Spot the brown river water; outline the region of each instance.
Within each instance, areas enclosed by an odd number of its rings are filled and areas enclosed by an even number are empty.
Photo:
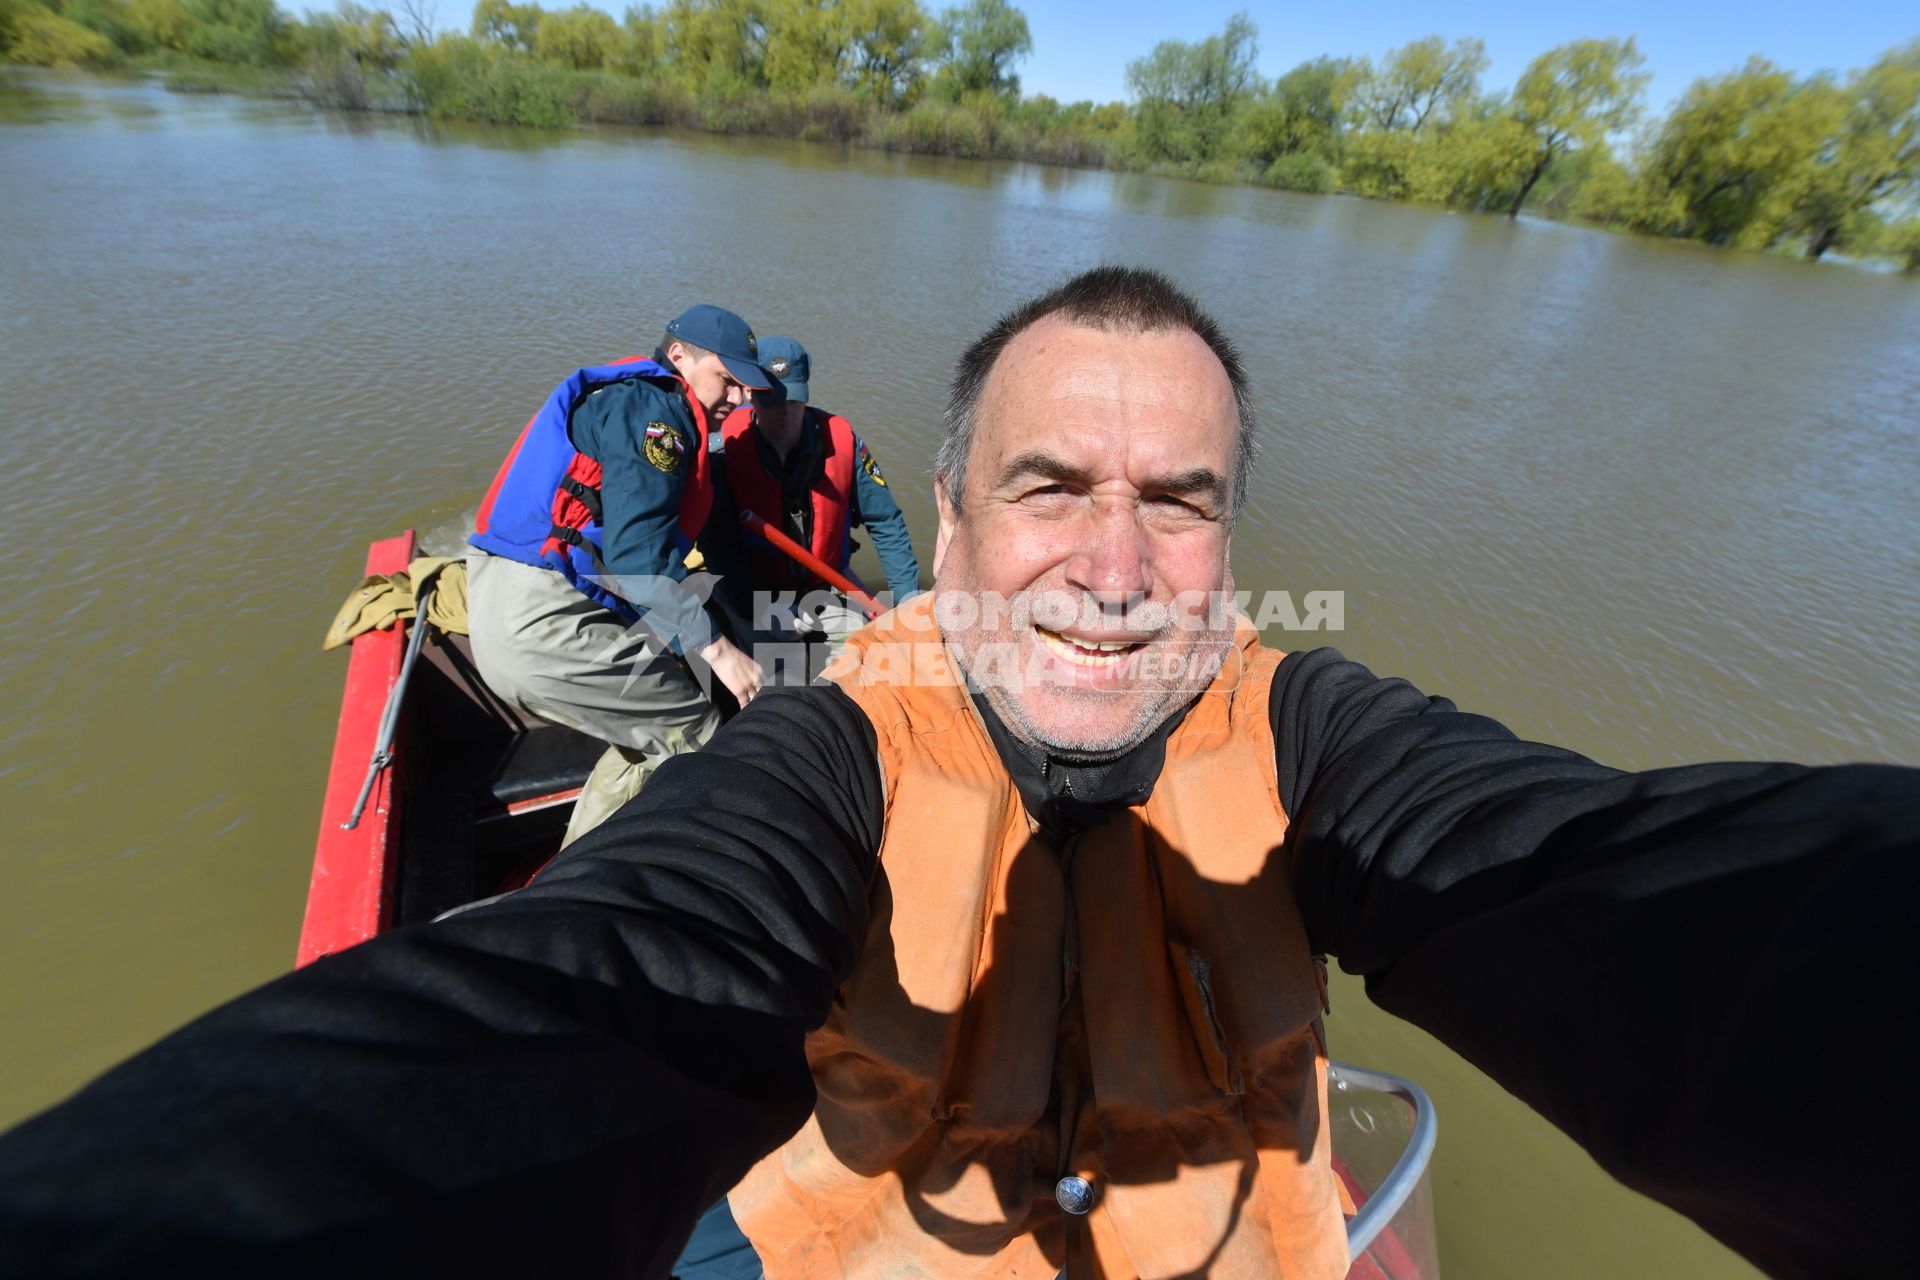
[[[410,527],[454,536],[521,423],[575,365],[650,349],[665,318],[695,300],[718,301],[812,349],[815,398],[850,417],[876,449],[929,557],[933,514],[927,474],[943,385],[959,349],[1008,304],[1085,266],[1116,260],[1165,268],[1215,309],[1251,357],[1266,448],[1234,559],[1242,588],[1344,591],[1344,632],[1269,639],[1328,644],[1535,736],[1635,769],[1712,758],[1920,760],[1920,280],[1544,224],[1118,175],[625,130],[546,134],[327,117],[291,105],[171,95],[143,82],[0,71],[0,539],[0,940],[0,1124],[36,1111],[171,1027],[291,965],[345,659],[317,646],[371,539]],[[1455,1277],[1751,1274],[1691,1224],[1615,1185],[1566,1139],[1425,1035],[1372,1009],[1356,980],[1338,979],[1330,1028],[1335,1055],[1419,1079],[1439,1103],[1435,1189],[1445,1268]]]

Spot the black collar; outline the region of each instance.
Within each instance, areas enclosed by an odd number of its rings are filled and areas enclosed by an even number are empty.
[[[1089,763],[1055,755],[1014,738],[980,692],[969,687],[971,697],[992,742],[1017,787],[1030,817],[1056,842],[1105,822],[1119,810],[1143,803],[1149,797],[1163,767],[1167,738],[1180,725],[1192,704],[1185,705],[1160,725],[1149,737],[1118,758]]]

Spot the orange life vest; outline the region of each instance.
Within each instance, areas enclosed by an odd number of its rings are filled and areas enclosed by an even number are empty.
[[[922,1277],[1105,1276],[1340,1277],[1347,1267],[1341,1200],[1330,1159],[1323,1032],[1324,974],[1311,954],[1280,851],[1288,823],[1278,793],[1267,699],[1280,655],[1243,630],[1219,675],[1167,740],[1164,768],[1149,799],[1055,849],[1041,839],[933,629],[933,595],[920,596],[856,635],[829,672],[876,726],[887,810],[865,946],[826,1023],[807,1044],[819,1101],[802,1131],[751,1170],[729,1199],[771,1276]],[[1062,1176],[1083,1176],[1093,1188],[1091,1212],[1070,1217],[1055,1202]]]
[[[810,487],[811,519],[808,550],[830,567],[844,570],[851,559],[850,520],[852,510],[856,445],[848,420],[810,407],[807,411],[807,429],[819,429],[823,459]],[[751,404],[735,408],[722,423],[724,467],[730,487],[740,508],[755,512],[775,528],[785,530],[785,503],[780,481],[766,471],[750,433],[754,424]],[[801,581],[811,581],[788,557],[749,537],[749,559],[764,584],[785,584],[801,573]]]

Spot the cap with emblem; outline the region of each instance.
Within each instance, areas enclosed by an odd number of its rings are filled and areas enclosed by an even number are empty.
[[[772,381],[763,365],[758,345],[751,328],[743,318],[732,312],[711,304],[701,304],[687,309],[667,324],[667,335],[716,354],[730,375],[743,386],[753,389],[763,389],[770,386]]]
[[[803,403],[809,400],[810,358],[805,349],[795,340],[782,336],[769,336],[759,344],[759,358],[761,364],[784,391],[786,400]]]

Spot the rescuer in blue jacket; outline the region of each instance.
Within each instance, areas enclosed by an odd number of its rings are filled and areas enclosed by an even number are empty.
[[[713,508],[713,487],[708,445],[711,417],[741,403],[746,390],[770,387],[748,323],[729,310],[702,304],[671,320],[654,356],[581,368],[560,384],[528,423],[479,507],[468,563],[470,624],[476,664],[492,689],[522,710],[609,742],[575,809],[567,840],[587,831],[625,802],[665,758],[701,746],[719,726],[718,712],[681,657],[699,661],[745,705],[759,689],[763,673],[751,657],[707,624],[702,594],[686,581],[685,557]]]
[[[738,525],[738,513],[751,510],[836,571],[847,573],[853,547],[851,531],[856,524],[867,527],[887,581],[887,590],[896,604],[919,591],[920,568],[904,516],[875,457],[845,418],[810,404],[810,355],[794,338],[769,336],[759,343],[760,360],[775,385],[752,393],[749,403],[732,410],[723,423],[716,513],[709,525],[710,564],[722,574],[719,589],[730,612],[751,618],[755,633],[764,635],[771,611],[762,606],[782,596],[802,603],[810,625],[837,641],[865,622],[862,614],[843,605],[819,603],[826,584],[792,558]]]

